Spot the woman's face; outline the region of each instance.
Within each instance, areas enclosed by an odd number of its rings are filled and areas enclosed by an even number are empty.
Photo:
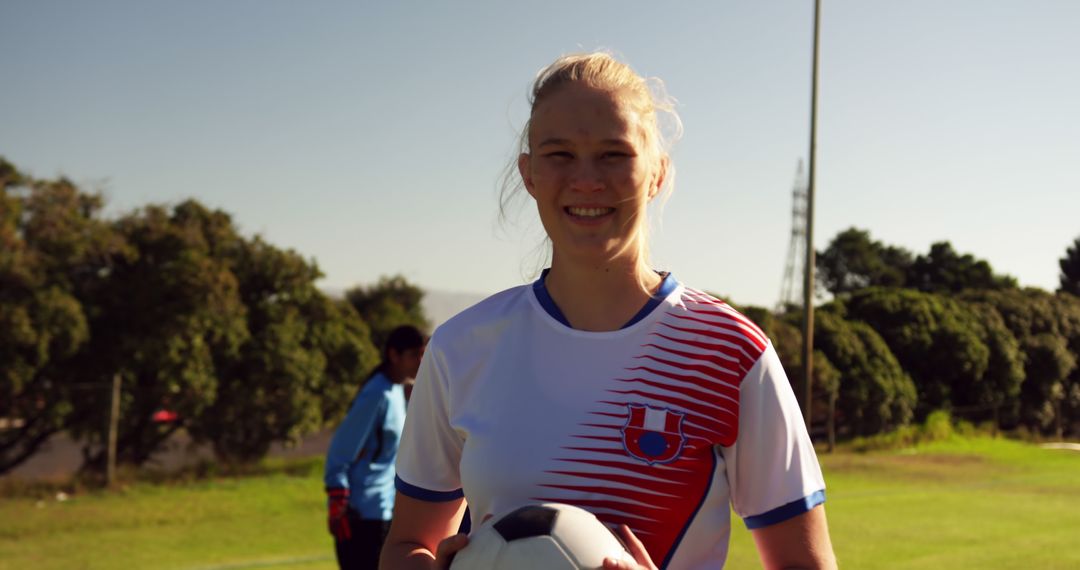
[[[536,201],[541,221],[552,242],[556,258],[575,258],[580,261],[601,263],[638,255],[641,226],[645,223],[646,205],[662,185],[665,163],[649,150],[643,126],[637,113],[619,94],[571,83],[551,94],[534,109],[529,132],[529,153],[520,155],[518,165],[527,190]]]
[[[414,348],[406,349],[399,351],[391,347],[387,352],[390,364],[394,369],[397,376],[401,376],[403,380],[412,379],[416,377],[425,350],[424,346]]]

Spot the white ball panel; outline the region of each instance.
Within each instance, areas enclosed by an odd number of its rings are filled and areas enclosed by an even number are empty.
[[[560,512],[553,530],[554,537],[575,560],[578,568],[600,568],[605,557],[614,557],[633,562],[633,558],[625,550],[621,542],[601,523],[589,512],[579,508],[562,505],[548,504],[547,506],[559,508]]]
[[[548,503],[541,506],[558,511],[550,535],[546,534],[515,539],[507,542],[494,526],[502,517],[489,519],[479,526],[470,536],[469,545],[457,554],[451,566],[451,570],[585,570],[601,569],[603,558],[614,557],[633,562],[633,558],[624,548],[621,542],[598,520],[586,510],[568,505]]]
[[[497,563],[507,545],[500,535],[488,525],[483,525],[469,536],[469,543],[466,548],[456,554],[451,565],[451,570],[476,570],[498,568]]]
[[[574,563],[570,554],[563,549],[553,537],[547,536],[542,537],[538,536],[510,542],[501,554],[502,558],[496,567],[501,569],[540,570],[580,570],[581,567]]]

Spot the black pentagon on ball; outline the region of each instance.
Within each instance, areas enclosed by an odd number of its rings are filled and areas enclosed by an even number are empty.
[[[493,525],[506,542],[510,542],[515,540],[539,536],[546,536],[551,534],[559,511],[548,507],[536,505],[531,505],[518,508],[504,516]]]

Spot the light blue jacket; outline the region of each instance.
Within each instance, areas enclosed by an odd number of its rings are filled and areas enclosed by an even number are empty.
[[[335,433],[328,450],[324,478],[326,488],[346,488],[350,490],[350,505],[364,520],[391,520],[395,490],[395,461],[405,417],[405,400],[403,387],[390,381],[382,372],[378,372],[366,382],[354,400],[346,417]]]

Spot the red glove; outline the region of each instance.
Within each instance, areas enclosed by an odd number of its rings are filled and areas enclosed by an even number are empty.
[[[349,524],[347,515],[349,502],[349,489],[341,488],[331,488],[326,490],[328,495],[328,524],[329,532],[339,541],[347,540],[351,538],[351,530]]]

